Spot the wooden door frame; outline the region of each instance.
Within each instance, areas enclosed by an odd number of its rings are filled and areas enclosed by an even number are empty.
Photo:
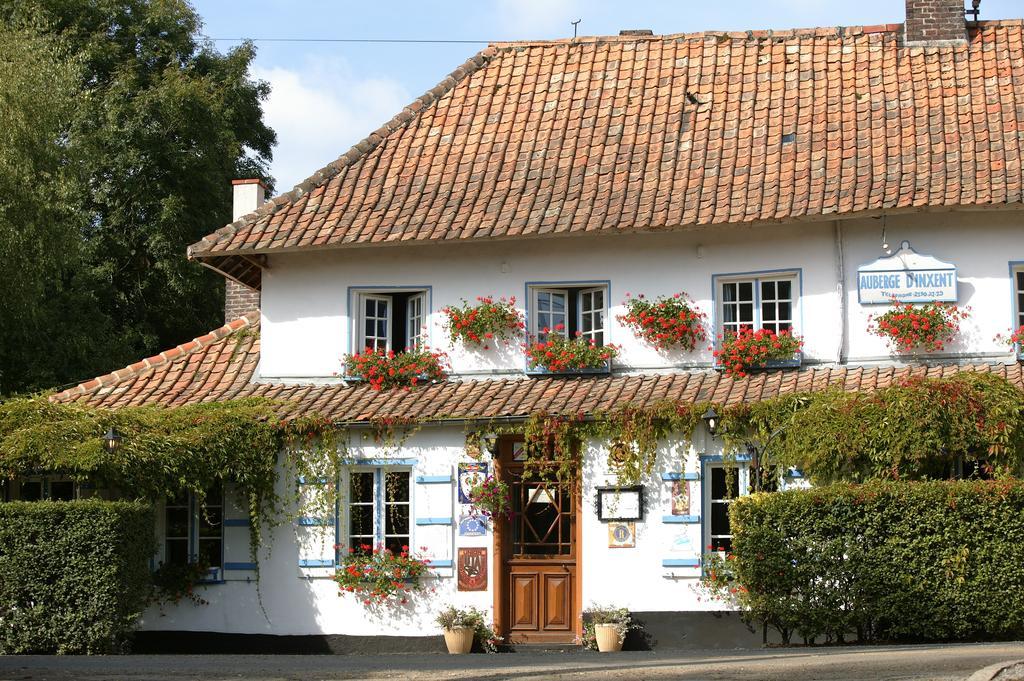
[[[493,621],[495,633],[500,637],[507,638],[509,634],[505,626],[509,613],[508,576],[506,572],[506,554],[510,546],[505,540],[508,519],[492,523],[492,569]],[[573,632],[577,638],[582,638],[582,623],[583,527],[583,483],[581,470],[576,503],[575,551],[576,557],[573,590],[574,607],[573,618]],[[525,442],[522,435],[500,436],[497,446],[497,453],[492,459],[493,476],[501,481],[503,470],[502,456],[517,442]]]

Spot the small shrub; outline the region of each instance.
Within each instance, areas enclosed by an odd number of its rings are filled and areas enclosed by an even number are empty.
[[[149,560],[155,551],[153,508],[142,503],[91,500],[68,502],[0,502],[0,654],[103,654],[123,651],[150,594]]]

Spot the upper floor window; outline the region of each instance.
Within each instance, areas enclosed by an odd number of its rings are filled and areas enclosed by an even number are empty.
[[[401,351],[405,349],[423,347],[427,342],[427,292],[421,289],[415,290],[381,292],[365,291],[357,293],[355,302],[358,313],[354,351],[360,351],[364,349]]]
[[[347,507],[347,521],[343,525],[347,530],[348,545],[357,551],[363,551],[362,546],[386,548],[397,554],[411,545],[410,514],[411,508],[410,470],[378,467],[374,468],[354,468],[349,471],[349,497]]]
[[[551,334],[563,335],[570,338],[578,336],[591,340],[597,345],[604,345],[607,331],[607,285],[581,285],[568,286],[532,286],[530,293],[530,332],[540,342],[545,342]]]
[[[1013,271],[1013,275],[1015,300],[1015,328],[1019,328],[1024,325],[1024,266],[1019,266]]]
[[[717,279],[719,333],[736,333],[744,326],[753,330],[768,329],[775,333],[793,329],[798,299],[797,277],[793,274],[765,274]]]

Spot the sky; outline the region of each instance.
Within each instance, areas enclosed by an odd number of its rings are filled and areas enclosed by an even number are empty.
[[[579,36],[613,35],[624,29],[651,29],[656,34],[717,30],[782,29],[801,27],[866,25],[903,22],[905,0],[482,0],[455,2],[448,0],[379,0],[372,2],[345,0],[191,0],[204,21],[203,34],[216,40],[218,50],[230,50],[242,38],[256,39],[257,52],[252,75],[271,84],[271,95],[264,104],[265,118],[279,136],[271,168],[278,193],[287,190],[339,156],[493,40],[572,38],[572,22],[580,19]],[[406,39],[481,41],[477,43],[437,44],[274,42],[259,38]],[[982,0],[982,19],[1018,18],[1024,15],[1022,0]]]

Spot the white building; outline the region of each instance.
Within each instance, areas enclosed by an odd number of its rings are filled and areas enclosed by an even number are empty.
[[[643,516],[613,535],[594,507],[598,488],[619,483],[607,467],[608,442],[586,441],[581,486],[540,492],[517,476],[515,437],[498,440],[499,471],[532,508],[473,537],[457,492],[459,464],[467,464],[466,433],[485,424],[517,424],[534,413],[585,414],[664,400],[726,404],[836,385],[865,391],[912,373],[945,374],[966,368],[996,372],[1023,383],[1017,349],[996,338],[1024,324],[1024,26],[1020,20],[964,22],[962,0],[931,0],[937,24],[912,15],[906,25],[729,34],[629,35],[491,45],[311,180],[264,204],[261,184],[235,185],[236,221],[190,248],[189,256],[229,278],[229,324],[210,336],[54,397],[110,407],[148,403],[173,405],[254,394],[292,400],[346,428],[350,457],[336,519],[304,519],[276,528],[260,570],[262,603],[258,601],[244,511],[227,495],[220,526],[198,533],[203,520],[193,508],[186,532],[167,532],[190,512],[186,502],[163,510],[160,560],[184,560],[202,550],[216,563],[205,606],[182,605],[146,615],[142,628],[167,641],[232,641],[225,634],[301,637],[256,640],[255,646],[437,648],[434,614],[447,603],[486,609],[512,642],[570,643],[578,633],[581,609],[595,602],[630,607],[662,646],[758,643],[734,618],[717,619],[695,590],[705,547],[728,542],[722,442],[705,431],[665,443],[653,474],[642,482]],[[442,309],[479,296],[514,297],[531,336],[556,322],[622,348],[610,366],[583,376],[530,371],[519,339],[474,352],[449,341]],[[330,576],[346,548],[363,542],[426,547],[436,590],[381,613],[338,591]],[[913,301],[948,300],[971,310],[955,340],[941,351],[901,356],[868,331],[869,317],[884,312],[894,283]],[[416,342],[449,352],[452,370],[444,383],[379,392],[345,374],[343,356],[371,345],[399,350]],[[655,298],[683,292],[706,314],[709,339],[691,351],[657,351],[619,320],[627,295]],[[741,324],[802,335],[804,348],[787,366],[733,380],[718,368],[710,346]],[[414,419],[419,427],[401,446],[381,446],[365,436],[380,419]],[[458,571],[473,568],[479,590],[459,590]],[[355,519],[370,517],[373,529],[355,532]],[[259,300],[259,311],[238,308],[239,300]],[[740,489],[745,489],[746,465],[739,461]],[[485,548],[484,562],[464,549]]]

